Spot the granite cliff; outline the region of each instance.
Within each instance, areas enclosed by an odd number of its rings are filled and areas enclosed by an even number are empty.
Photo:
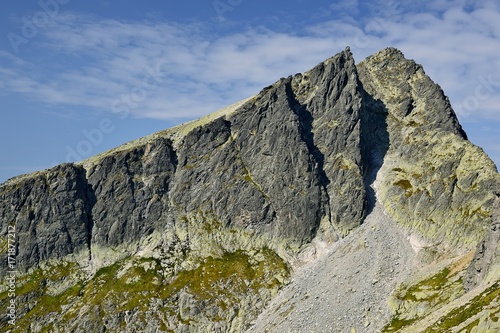
[[[22,332],[170,332],[315,331],[345,332],[446,331],[482,332],[498,330],[500,265],[500,177],[494,164],[482,150],[469,142],[441,88],[428,77],[421,66],[405,58],[399,50],[387,48],[357,64],[348,48],[303,74],[283,78],[252,97],[213,114],[130,143],[80,163],[60,165],[52,169],[14,178],[0,185],[1,277],[10,278],[8,233],[15,227],[16,289],[16,323],[12,326],[7,316],[0,323],[1,331]],[[343,294],[348,288],[336,280],[341,273],[349,273],[352,306],[362,308],[368,299],[385,314],[377,319],[364,310],[359,319],[346,319],[354,308],[340,306],[341,313],[318,322],[302,322],[298,310],[309,297],[297,298],[292,287],[318,286]],[[372,268],[369,260],[374,252],[362,252],[375,245],[378,278],[364,284]],[[0,305],[4,310],[11,303],[7,286],[0,292]],[[393,274],[398,276],[393,285],[383,282]],[[330,257],[333,267],[317,264]],[[320,311],[328,301],[310,306]],[[300,326],[285,326],[286,321]]]

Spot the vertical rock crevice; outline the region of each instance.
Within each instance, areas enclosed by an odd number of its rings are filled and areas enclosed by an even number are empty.
[[[275,84],[262,90],[251,103],[247,105],[231,118],[233,135],[237,153],[248,171],[246,175],[250,185],[259,184],[259,192],[265,193],[266,199],[274,211],[272,222],[262,227],[259,231],[271,236],[277,243],[290,241],[299,245],[309,242],[313,238],[323,217],[323,210],[322,203],[324,195],[317,171],[317,163],[310,152],[310,140],[304,140],[304,131],[300,120],[297,114],[296,105],[290,88],[290,84],[293,78],[282,79]],[[244,186],[240,191],[248,187]]]
[[[86,228],[87,247],[88,251],[88,258],[90,262],[92,259],[92,238],[94,226],[93,209],[97,201],[96,195],[94,190],[91,184],[89,184],[86,174],[86,170],[84,170],[84,183],[83,181],[84,204],[85,208],[84,209],[85,215],[84,219]]]
[[[364,89],[361,82],[358,83],[362,91],[362,107],[360,113],[360,132],[362,163],[363,180],[366,192],[366,215],[370,214],[374,207],[377,200],[377,196],[374,187],[374,183],[381,168],[384,162],[384,158],[389,149],[390,142],[386,119],[388,114],[387,109],[383,102],[374,98],[368,93]]]
[[[362,223],[366,215],[367,207],[366,190],[363,155],[361,149],[363,144],[362,131],[367,124],[362,118],[366,108],[363,95],[364,91],[360,84],[355,63],[350,50],[346,50],[320,64],[308,72],[294,76],[292,80],[293,100],[294,109],[301,122],[303,137],[320,170],[320,178],[327,198],[329,211],[329,226],[325,225],[326,229],[333,228],[338,236],[342,237],[346,235]]]
[[[298,119],[299,130],[301,139],[305,143],[310,155],[314,161],[318,179],[323,191],[325,198],[321,204],[323,207],[323,213],[327,214],[328,220],[331,224],[332,220],[330,205],[330,197],[328,192],[328,188],[330,181],[324,169],[325,157],[321,150],[316,146],[314,137],[313,124],[314,119],[311,112],[307,108],[307,106],[300,103],[293,90],[291,78],[289,78],[285,84],[286,94],[290,109],[294,112]],[[314,238],[320,226],[320,220],[319,218],[312,232],[312,237]]]

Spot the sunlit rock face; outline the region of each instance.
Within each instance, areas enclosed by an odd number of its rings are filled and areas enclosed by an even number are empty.
[[[356,64],[349,48],[304,73],[281,79],[255,96],[200,119],[124,145],[80,163],[60,165],[52,169],[14,178],[0,186],[0,221],[2,237],[0,276],[11,276],[9,234],[15,234],[16,304],[16,324],[0,321],[1,331],[26,332],[239,332],[264,326],[270,333],[284,322],[299,323],[292,306],[285,312],[271,303],[287,285],[318,285],[332,278],[331,291],[345,292],[347,287],[337,282],[339,269],[351,277],[369,273],[371,256],[358,260],[364,249],[381,242],[376,258],[381,276],[390,277],[396,270],[400,276],[395,293],[377,277],[371,282],[350,287],[346,302],[364,302],[367,294],[376,308],[386,309],[386,316],[361,315],[336,325],[361,332],[398,331],[422,323],[494,330],[498,312],[483,309],[500,301],[493,287],[500,277],[499,176],[494,164],[482,150],[469,142],[441,88],[428,77],[421,66],[405,58],[399,50],[387,48]],[[331,267],[325,264],[307,276],[307,284],[300,284],[301,267],[319,262],[326,253],[335,253]],[[466,303],[476,307],[466,325],[452,314]],[[363,240],[372,222],[382,224],[389,235],[374,231],[370,242]],[[6,309],[11,299],[7,290],[1,290],[0,305]],[[455,307],[430,320],[431,316],[455,300]],[[473,291],[489,300],[484,304],[473,298]],[[335,332],[336,318],[323,315]],[[404,253],[388,253],[395,242]],[[342,319],[353,309],[340,306]],[[271,315],[255,323],[259,313]],[[397,228],[383,222],[391,220]],[[307,322],[300,328],[309,331]],[[428,274],[416,274],[421,268]]]

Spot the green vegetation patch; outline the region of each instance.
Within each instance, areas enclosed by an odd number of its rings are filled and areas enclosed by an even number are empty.
[[[395,186],[398,186],[405,190],[408,190],[412,188],[411,182],[405,179],[403,179],[394,183]]]
[[[8,238],[6,237],[2,238],[4,239],[0,239],[0,255],[3,255],[7,253],[8,251]]]
[[[232,253],[226,252],[222,257],[218,258],[209,257],[202,262],[199,267],[194,270],[180,272],[168,287],[164,289],[164,296],[169,296],[181,290],[185,290],[196,297],[201,301],[206,300],[214,300],[221,299],[223,295],[228,299],[234,298],[234,295],[243,294],[264,288],[269,289],[279,286],[288,278],[290,273],[288,268],[284,262],[276,253],[269,249],[263,249],[260,253],[260,258],[251,257],[243,251],[237,251]],[[232,288],[225,288],[229,285]]]
[[[261,185],[255,181],[250,172],[244,165],[243,168],[243,174],[239,176],[236,177],[246,182],[251,184],[252,185],[267,199],[269,199],[269,197],[265,192]]]
[[[12,333],[29,331],[32,322],[47,323],[42,329],[49,331],[56,329],[75,329],[75,319],[102,324],[120,314],[135,313],[134,317],[137,323],[146,323],[151,316],[161,324],[162,329],[172,328],[172,320],[186,324],[191,322],[181,316],[179,301],[180,293],[189,294],[197,304],[215,304],[219,310],[212,313],[201,313],[210,320],[217,321],[228,318],[244,306],[244,302],[249,295],[260,295],[263,290],[277,291],[290,276],[289,268],[283,260],[272,250],[266,248],[256,251],[246,252],[242,251],[226,252],[219,257],[210,257],[202,259],[196,269],[180,272],[173,277],[164,276],[164,270],[159,260],[151,258],[129,258],[100,269],[89,281],[81,281],[54,296],[48,295],[47,280],[56,282],[72,274],[74,266],[55,266],[45,270],[39,269],[29,275],[19,279],[18,296],[29,296],[32,307],[25,315],[19,318],[16,328]],[[153,312],[151,303],[163,305]]]
[[[395,332],[416,322],[464,293],[462,279],[458,274],[462,271],[452,271],[452,267],[447,267],[439,272],[410,286],[405,287],[401,287],[391,296],[390,303],[394,314],[392,320],[381,332]]]
[[[496,282],[482,293],[466,304],[449,312],[446,317],[442,318],[436,323],[427,329],[425,332],[448,332],[450,328],[455,327],[478,314],[492,306],[489,304],[500,302],[500,282]],[[492,310],[490,317],[492,316],[498,319],[498,313],[500,310],[497,308]],[[477,320],[473,323],[480,324]],[[472,329],[473,327],[468,328]]]
[[[73,263],[64,263],[50,266],[43,268],[39,268],[30,274],[21,277],[16,280],[16,299],[19,300],[31,299],[34,305],[27,309],[27,313],[17,319],[15,328],[11,332],[28,332],[31,324],[39,318],[45,317],[52,313],[62,312],[62,305],[70,303],[80,292],[82,285],[78,283],[63,291],[57,295],[49,295],[47,285],[51,282],[61,282],[66,279],[77,269],[77,265]],[[18,301],[18,310],[25,306]],[[0,302],[3,304],[7,299],[2,299]],[[41,332],[50,331],[48,327]]]
[[[85,304],[90,305],[100,306],[105,303],[115,304],[117,311],[125,311],[132,310],[136,308],[144,308],[148,305],[146,301],[148,297],[155,296],[160,288],[163,278],[159,271],[161,267],[158,260],[149,258],[133,258],[135,259],[122,261],[111,266],[100,269],[95,275],[93,279],[88,282],[83,289],[83,297],[78,307]]]
[[[57,265],[50,265],[44,268],[39,268],[27,275],[20,277],[16,280],[16,296],[21,296],[35,292],[39,293],[45,290],[45,287],[48,282],[57,282],[65,279],[73,273],[77,269],[77,265],[74,263],[69,263],[65,262]]]
[[[426,294],[425,299],[427,301],[431,301],[438,297],[439,293],[442,289],[448,282],[448,277],[450,272],[450,268],[445,268],[439,273],[407,289],[406,293],[403,297],[404,300],[409,300],[418,301],[421,299],[416,296],[422,293]]]

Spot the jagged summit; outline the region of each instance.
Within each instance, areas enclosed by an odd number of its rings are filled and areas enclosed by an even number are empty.
[[[243,332],[263,310],[265,316],[252,327],[290,331],[292,326],[279,326],[290,321],[309,331],[292,308],[281,312],[280,305],[265,307],[289,281],[293,281],[282,294],[307,299],[294,293],[294,285],[301,290],[310,283],[333,288],[324,295],[343,295],[360,310],[367,300],[384,315],[351,314],[351,306],[321,306],[321,302],[308,304],[340,329],[354,328],[359,332],[396,331],[408,325],[440,325],[453,319],[462,296],[474,304],[473,292],[498,302],[490,283],[498,283],[500,264],[498,220],[499,176],[495,166],[481,149],[469,143],[443,90],[427,76],[421,67],[394,48],[384,49],[357,64],[348,48],[306,72],[283,78],[252,97],[203,118],[137,140],[79,163],[63,164],[52,169],[19,177],[0,185],[0,225],[3,239],[7,239],[10,224],[16,227],[18,282],[18,326],[12,331],[97,332],[104,328],[110,332]],[[499,312],[477,310],[468,319],[478,327],[494,327]],[[8,251],[2,252],[0,276],[6,276]],[[331,286],[316,278],[316,273],[335,282]],[[363,251],[375,246],[375,258]],[[312,267],[311,274],[302,275],[302,267]],[[9,302],[8,293],[2,293],[1,304]],[[396,281],[379,281],[388,278],[397,271]],[[442,316],[431,320],[429,316],[440,311]],[[345,284],[358,286],[347,293]],[[444,306],[455,299],[455,309]],[[419,297],[406,294],[419,289]],[[370,269],[372,258],[378,270]],[[366,327],[362,318],[372,318]]]
[[[411,60],[406,59],[401,51],[395,48],[386,48],[370,56],[359,64],[362,77],[367,71],[372,74],[370,78],[376,79],[378,84],[374,86],[374,82],[364,80],[364,85],[367,90],[374,94],[374,97],[382,99],[397,111],[397,115],[400,119],[407,118],[407,122],[416,121],[415,116],[421,116],[421,125],[426,125],[428,129],[440,129],[455,133],[467,139],[466,135],[458,121],[457,117],[452,108],[448,98],[440,87],[427,76],[422,66]],[[432,109],[415,109],[417,98],[424,99]],[[417,90],[417,82],[421,87]],[[425,88],[431,91],[423,90]],[[391,84],[387,84],[390,80]]]

